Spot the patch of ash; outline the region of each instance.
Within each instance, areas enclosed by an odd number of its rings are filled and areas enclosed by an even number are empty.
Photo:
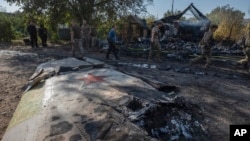
[[[196,105],[189,103],[182,98],[178,96],[173,102],[167,103],[149,104],[136,111],[130,112],[134,114],[129,116],[130,120],[137,125],[146,130],[151,137],[156,138],[161,141],[201,141],[199,140],[208,141],[209,139],[208,134],[202,123],[204,118],[199,107]],[[140,103],[136,104],[134,103],[140,101],[131,101],[133,105],[141,105]],[[134,106],[132,110],[136,109]]]

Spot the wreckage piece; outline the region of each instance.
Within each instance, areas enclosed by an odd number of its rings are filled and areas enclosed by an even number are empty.
[[[34,79],[40,75],[42,72],[43,74],[43,68],[39,68],[39,69],[35,71],[35,72],[29,79],[30,81]]]
[[[181,103],[175,98],[170,98],[167,93],[161,92],[156,89],[141,79],[128,75],[105,66],[101,68],[84,69],[79,71],[68,71],[61,75],[55,75],[45,80],[43,85],[27,92],[23,95],[3,137],[2,141],[18,141],[22,140],[29,141],[73,140],[90,141],[102,141],[106,140],[119,141],[129,141],[142,140],[147,141],[158,140],[170,140],[170,138],[183,138],[188,139],[201,140],[201,138],[195,139],[195,134],[205,135],[199,124],[195,127],[195,121],[202,123],[202,119],[196,119],[195,113],[196,109],[192,109],[186,105],[183,99]],[[47,70],[49,66],[52,71],[52,66],[56,67],[60,64],[69,67],[68,62],[73,67],[72,60],[76,61],[74,65],[90,65],[85,61],[80,61],[69,58],[46,63],[38,67]],[[153,123],[160,119],[165,119],[160,121],[160,123]],[[163,128],[168,127],[169,132]],[[159,132],[158,130],[163,130],[163,132]],[[177,108],[180,112],[176,111]]]
[[[52,72],[47,72],[41,73],[31,80],[28,85],[24,92],[27,92],[28,91],[42,81],[56,74],[55,73],[54,71]]]
[[[29,79],[30,80],[28,85],[24,92],[26,92],[38,84],[42,81],[54,75],[59,75],[60,73],[64,73],[70,71],[77,71],[88,68],[90,69],[95,68],[100,68],[104,66],[105,65],[101,62],[90,58],[85,58],[85,60],[84,64],[79,63],[79,60],[74,58],[66,58],[68,59],[64,59],[67,63],[62,66],[58,66],[57,62],[52,63],[50,64],[51,66],[45,65],[47,64],[42,64],[36,69],[34,73]]]
[[[138,79],[132,77],[108,68],[94,69],[93,68],[88,70],[82,70],[75,72],[71,71],[62,75],[56,75],[45,80],[45,84],[43,86],[32,89],[24,94],[17,108],[13,117],[3,138],[3,141],[18,141],[21,139],[26,141],[55,140],[72,140],[72,139],[85,141],[104,140],[135,140],[142,139],[150,141],[151,137],[149,137],[145,131],[136,126],[131,122],[121,113],[109,106],[104,105],[112,105],[115,107],[121,107],[125,108],[128,101],[124,101],[124,98],[128,100],[132,97],[113,88],[114,86],[143,87],[152,91],[156,91],[151,86],[146,84]],[[67,61],[71,62],[71,59],[66,59],[53,62],[45,63],[38,67],[48,71],[48,68],[56,64],[67,64]],[[76,66],[84,64],[89,65],[86,61],[80,61]],[[87,77],[90,73],[93,77]],[[102,79],[93,79],[101,77],[102,75]],[[83,82],[88,82],[88,83],[81,84]],[[51,67],[50,70],[54,70]]]

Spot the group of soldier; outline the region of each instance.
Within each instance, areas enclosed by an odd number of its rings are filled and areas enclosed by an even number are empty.
[[[211,49],[213,45],[213,33],[217,30],[218,26],[219,25],[211,24],[208,31],[204,33],[203,37],[199,43],[199,45],[201,48],[201,55],[195,58],[190,60],[190,64],[192,64],[200,61],[206,59],[206,63],[204,67],[205,68],[207,68],[211,63]],[[161,48],[160,39],[161,33],[160,29],[163,25],[163,22],[159,21],[157,21],[155,25],[152,29],[151,36],[151,45],[149,53],[148,60],[150,62],[152,58],[152,54],[153,50],[157,50],[157,57],[158,61],[161,61]],[[239,65],[243,65],[245,67],[243,68],[248,68],[248,64],[250,61],[250,24],[248,24],[247,27],[247,31],[242,38],[240,45],[242,46],[243,52],[245,56],[245,58],[240,60],[235,64]]]
[[[76,47],[79,47],[81,56],[87,51],[89,51],[91,47],[93,48],[96,42],[96,38],[95,31],[87,22],[88,21],[84,20],[83,19],[81,27],[80,25],[79,25],[76,19],[73,19],[71,22],[70,32],[72,47],[72,56],[75,56],[76,54]]]
[[[79,46],[81,54],[82,52],[83,54],[84,50],[83,46],[84,46],[86,50],[89,46],[88,41],[90,37],[91,31],[91,27],[87,24],[85,20],[83,20],[83,22],[82,27],[78,25],[75,20],[72,21],[71,32],[71,40],[74,44],[72,47],[72,54],[75,55],[75,46]],[[206,63],[203,68],[208,68],[211,63],[211,59],[212,55],[211,53],[211,49],[213,46],[213,40],[214,42],[213,35],[216,30],[217,30],[218,26],[219,25],[211,24],[208,31],[205,32],[200,42],[199,41],[199,45],[201,49],[201,55],[195,58],[190,60],[190,64],[196,63],[201,61],[202,60],[206,59]],[[157,51],[156,55],[159,62],[161,61],[161,46],[160,42],[162,38],[160,29],[163,25],[163,21],[157,21],[151,31],[151,35],[150,40],[151,43],[148,58],[148,62],[152,61],[152,55],[155,50]],[[245,54],[245,58],[238,61],[236,64],[240,64],[244,66],[244,68],[248,68],[248,64],[250,61],[250,23],[247,27],[247,31],[242,38],[241,43],[241,45],[243,49],[243,53]],[[108,34],[109,49],[106,55],[106,59],[109,59],[109,55],[112,50],[116,59],[119,59],[115,45],[116,39],[117,39],[116,34],[116,27],[114,24]]]
[[[43,23],[41,23],[37,33],[37,28],[34,22],[31,20],[27,28],[27,30],[30,36],[30,44],[32,48],[36,48],[40,47],[38,45],[38,40],[37,35],[38,34],[42,42],[42,46],[45,47],[47,47],[47,35],[48,37],[47,27],[46,29]]]

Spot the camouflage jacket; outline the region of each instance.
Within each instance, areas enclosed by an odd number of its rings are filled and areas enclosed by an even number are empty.
[[[83,38],[91,36],[90,35],[91,31],[91,27],[90,26],[86,24],[87,25],[82,25],[81,28],[82,32],[82,36]]]
[[[200,43],[200,45],[211,46],[211,45],[213,41],[213,33],[210,29],[209,31],[205,32],[203,37]]]
[[[250,32],[248,33],[247,33],[243,36],[242,40],[242,44],[244,48],[249,47],[250,47]]]
[[[160,36],[161,36],[160,30],[158,26],[156,26],[152,28],[152,29],[151,41],[155,41],[153,42],[158,41],[160,40]]]

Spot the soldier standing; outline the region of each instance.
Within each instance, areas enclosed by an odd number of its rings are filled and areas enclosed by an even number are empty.
[[[107,38],[109,45],[109,47],[106,55],[106,59],[109,59],[109,55],[111,52],[112,50],[113,52],[115,57],[117,61],[118,59],[119,61],[119,58],[117,54],[117,50],[115,44],[117,41],[116,29],[116,25],[113,25],[111,29],[108,33],[108,37]]]
[[[206,63],[204,67],[206,68],[210,65],[211,61],[211,51],[213,39],[213,34],[216,30],[218,27],[218,25],[213,25],[215,24],[211,25],[209,31],[205,32],[203,37],[201,41],[200,42],[201,51],[201,56],[198,57],[191,60],[191,64],[192,63],[198,62],[204,59],[206,59]]]
[[[30,36],[30,43],[32,48],[38,47],[37,48],[39,47],[37,41],[37,30],[35,25],[33,21],[30,21],[30,23],[27,28],[27,30]]]
[[[39,35],[40,39],[41,37],[42,45],[43,47],[47,47],[47,33],[48,35],[47,30],[44,26],[44,24],[40,24],[40,27],[38,31]]]
[[[97,32],[95,27],[92,27],[91,30],[91,45],[92,51],[94,51],[98,48],[96,48],[97,38]]]
[[[242,39],[242,43],[243,53],[245,54],[245,58],[238,61],[238,64],[240,64],[244,66],[244,68],[248,69],[248,64],[250,61],[250,24],[248,24],[247,27],[247,31],[243,37]]]
[[[151,60],[152,58],[152,54],[154,50],[157,50],[157,53],[158,61],[161,61],[161,48],[160,41],[161,33],[160,28],[161,28],[163,24],[162,21],[157,21],[156,24],[157,25],[152,28],[151,37],[151,45],[149,53],[148,60],[149,62],[153,60]]]
[[[83,20],[83,23],[81,27],[82,37],[83,41],[83,45],[86,50],[88,50],[90,47],[91,31],[91,27],[88,25],[86,20]]]
[[[72,56],[75,56],[75,51],[76,47],[80,47],[79,48],[82,56],[84,52],[82,45],[82,39],[81,32],[81,28],[75,19],[73,19],[71,23],[72,23],[71,28],[70,26],[71,40],[72,45],[73,43],[72,48]]]

